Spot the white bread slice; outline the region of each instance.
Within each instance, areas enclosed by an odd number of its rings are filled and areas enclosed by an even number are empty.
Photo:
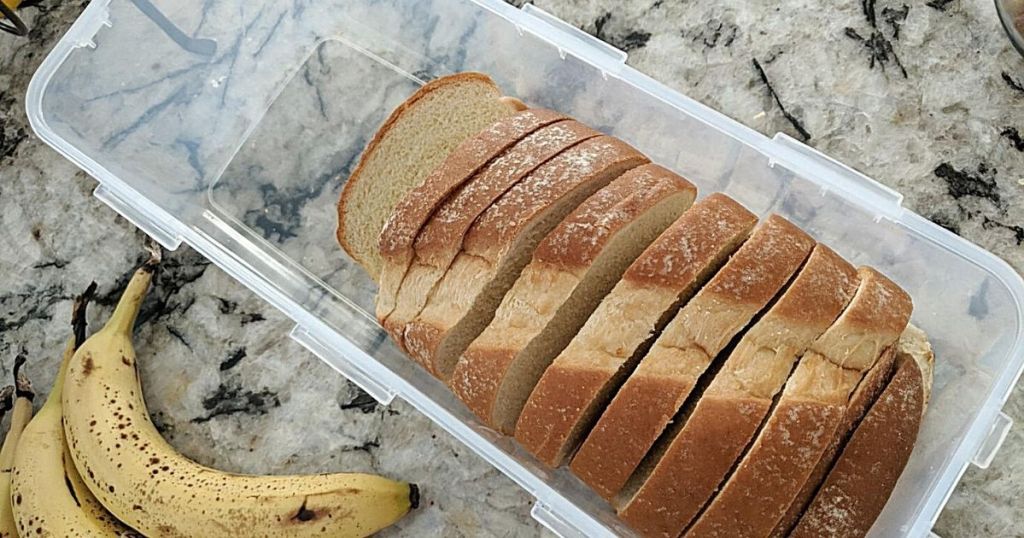
[[[887,376],[897,340],[907,325],[912,309],[911,299],[902,289],[872,268],[863,267],[858,270],[860,281],[857,293],[841,316],[805,353],[787,382],[775,407],[757,437],[718,494],[684,536],[766,536],[776,527],[837,434],[855,391],[861,383],[881,385]]]
[[[458,358],[493,318],[496,309],[531,257],[538,243],[573,210],[588,197],[628,170],[647,163],[648,159],[629,145],[614,137],[603,136],[587,140],[564,151],[544,164],[510,189],[478,218],[463,239],[462,250],[453,261],[417,318],[406,325],[404,338],[409,354],[441,380],[448,380]]]
[[[516,440],[542,462],[551,467],[561,465],[589,429],[596,417],[662,329],[679,309],[748,237],[757,220],[756,216],[725,195],[715,193],[695,204],[669,228],[632,264],[612,291],[605,297],[577,335],[546,370],[527,401],[515,429]]]
[[[551,110],[529,109],[500,120],[464,141],[436,168],[431,172],[423,183],[415,187],[401,199],[386,222],[381,233],[378,245],[382,261],[377,302],[377,319],[386,319],[394,308],[398,290],[415,253],[414,242],[423,226],[448,197],[486,165],[524,137],[545,126],[567,118]]]
[[[400,347],[408,352],[404,342],[405,325],[415,319],[426,303],[435,286],[439,282],[462,247],[463,237],[478,216],[509,189],[544,163],[566,149],[601,134],[571,119],[546,126],[528,135],[488,164],[447,199],[423,227],[414,243],[415,257],[399,287],[394,310],[380,322]]]
[[[538,245],[532,259],[503,300],[490,324],[472,343],[457,363],[450,382],[453,392],[485,423],[502,433],[511,434],[523,405],[544,370],[579,330],[604,296],[612,289],[635,258],[691,205],[696,195],[696,188],[683,178],[655,164],[648,164],[627,172],[586,200]]]
[[[358,164],[346,182],[339,200],[337,238],[342,248],[376,280],[382,263],[378,251],[378,237],[386,220],[399,200],[414,187],[418,185],[465,139],[500,119],[512,115],[523,105],[519,102],[501,98],[501,91],[489,77],[481,73],[465,72],[439,78],[423,86],[391,113],[364,150]]]
[[[878,398],[889,381],[889,377],[895,373],[894,367],[883,369],[879,368],[859,385],[848,405],[837,435],[832,440],[813,471],[783,517],[772,532],[772,536],[787,536],[800,519],[840,454],[844,444]],[[891,362],[895,364],[900,353],[921,359],[922,382],[926,384],[923,388],[925,404],[930,391],[932,355],[931,348],[923,331],[909,324],[901,336],[895,353],[890,356]]]
[[[663,441],[667,445],[660,459],[647,465],[653,467],[647,475],[640,473],[629,480],[640,488],[637,492],[627,491],[617,503],[623,518],[636,529],[651,535],[677,536],[708,501],[741,455],[770,410],[773,399],[786,381],[797,359],[837,318],[854,295],[858,285],[856,269],[827,247],[819,244],[777,302],[740,340],[688,415],[680,419],[673,436]]]
[[[881,394],[874,402],[842,448],[842,452],[789,536],[800,538],[825,537],[846,538],[862,537],[866,535],[888,500],[913,450],[929,396],[934,357],[924,332],[910,325],[902,336],[897,348],[895,370]]]
[[[572,472],[608,500],[619,491],[687,399],[698,380],[720,352],[783,288],[804,262],[814,247],[814,240],[797,227],[779,216],[773,215],[763,221],[744,244],[700,291],[686,304],[666,327],[603,413],[571,462]]]

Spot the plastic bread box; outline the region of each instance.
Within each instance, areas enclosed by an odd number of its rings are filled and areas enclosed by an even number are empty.
[[[901,195],[782,134],[770,139],[670,89],[625,65],[626,55],[530,5],[521,10],[496,0],[327,0],[318,2],[129,0],[94,0],[43,63],[28,89],[28,115],[37,135],[99,180],[95,195],[171,250],[186,242],[297,322],[290,335],[386,405],[396,397],[407,400],[537,497],[532,516],[561,536],[629,535],[610,507],[565,471],[547,472],[512,441],[484,428],[441,384],[399,352],[372,316],[376,285],[335,244],[336,202],[345,178],[370,137],[390,111],[426,80],[456,71],[473,70],[489,73],[506,92],[532,105],[560,110],[621,138],[693,181],[703,194],[722,190],[760,215],[779,212],[856,264],[872,264],[904,287],[915,300],[914,322],[930,334],[937,359],[933,397],[913,455],[872,536],[926,536],[968,464],[987,467],[1013,422],[1000,411],[1024,364],[1024,282],[1004,261],[901,207]]]

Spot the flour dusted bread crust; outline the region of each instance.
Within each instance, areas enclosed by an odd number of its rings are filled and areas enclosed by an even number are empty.
[[[394,308],[398,290],[413,259],[415,240],[423,226],[448,197],[486,165],[524,137],[543,127],[567,119],[562,114],[543,109],[529,109],[500,120],[462,142],[422,183],[409,191],[399,202],[385,223],[380,235],[378,246],[382,263],[379,281],[379,293],[377,301],[377,317],[382,320],[387,318]]]
[[[649,164],[630,170],[587,199],[538,245],[531,261],[506,295],[488,327],[476,338],[458,361],[450,382],[451,389],[486,424],[504,433],[511,434],[522,407],[543,371],[578,331],[603,297],[611,290],[634,259],[692,204],[697,189],[683,178],[657,165]]]
[[[399,287],[394,309],[381,323],[400,346],[408,352],[404,339],[406,324],[416,318],[462,247],[463,237],[478,217],[510,188],[547,161],[574,145],[601,134],[576,121],[568,120],[546,126],[525,137],[487,165],[449,197],[431,217],[418,235],[414,244],[415,257]]]
[[[443,380],[448,380],[456,362],[466,348],[489,323],[502,299],[531,258],[538,243],[573,210],[589,196],[630,169],[648,162],[647,158],[624,142],[612,137],[603,136],[587,140],[566,150],[539,167],[527,177],[512,187],[477,219],[462,241],[462,250],[455,258],[417,317],[406,325],[404,339],[410,355]]]
[[[386,220],[400,199],[413,188],[421,183],[462,141],[500,119],[511,115],[521,108],[521,103],[501,98],[501,91],[488,76],[480,73],[465,72],[439,78],[423,86],[392,112],[365,149],[358,164],[346,182],[339,200],[337,238],[343,249],[376,279],[380,273],[381,257],[378,248],[378,238]]]
[[[853,296],[858,284],[857,270],[826,246],[819,244],[776,303],[743,336],[687,416],[678,417],[674,432],[663,443],[667,446],[659,459],[648,462],[648,473],[639,473],[631,479],[632,486],[616,501],[623,519],[640,531],[653,536],[676,536],[687,526],[711,497],[757,431],[770,409],[773,399],[787,379],[794,363],[804,352],[837,318]]]
[[[824,480],[815,490],[814,498],[803,511],[798,523],[789,535],[798,538],[852,538],[865,536],[884,507],[913,450],[930,392],[934,356],[924,333],[912,325],[904,332],[896,349],[894,370],[887,379],[883,389],[843,445],[841,453]]]
[[[755,216],[729,197],[714,193],[691,207],[633,263],[616,286],[603,300],[576,336],[547,369],[528,399],[515,429],[516,439],[542,462],[553,467],[561,464],[587,432],[597,415],[646,351],[650,344],[676,312],[748,237],[757,220]]]
[[[687,536],[711,536],[768,535],[783,516],[837,433],[853,394],[866,375],[895,343],[907,325],[912,308],[911,300],[903,290],[875,270],[863,267],[858,270],[860,285],[850,304],[833,325],[806,352],[786,383],[780,398],[758,436],[717,495],[687,532]]]
[[[816,243],[807,234],[781,217],[774,214],[763,221],[745,243],[671,321],[604,411],[571,463],[572,472],[608,500],[619,491],[691,393],[698,380],[719,353],[786,284],[807,258]]]

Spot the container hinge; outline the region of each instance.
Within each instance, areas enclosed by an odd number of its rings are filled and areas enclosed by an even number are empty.
[[[999,412],[994,421],[988,434],[980,446],[978,451],[972,460],[973,464],[982,469],[988,468],[1002,444],[1005,440],[1013,423],[1013,419],[1008,416],[1003,412]]]
[[[531,510],[531,516],[538,522],[562,538],[589,538],[582,531],[555,512],[548,505],[543,503],[538,500],[534,504]]]
[[[76,22],[68,32],[70,39],[74,44],[75,49],[84,47],[95,48],[96,45],[94,39],[97,33],[104,27],[112,27],[109,9],[109,0],[103,1],[93,2]]]
[[[878,218],[886,218],[897,221],[902,211],[903,196],[894,190],[802,143],[783,133],[778,133],[770,142],[769,154],[772,158],[773,164],[778,163],[798,174],[821,185],[825,192],[834,190],[843,194],[852,201],[872,212]]]
[[[94,191],[94,196],[106,204],[130,222],[156,241],[167,250],[176,250],[182,242],[181,236],[175,232],[173,226],[154,219],[155,210],[148,215],[144,213],[107,187],[101,184]]]
[[[532,4],[525,4],[522,8],[522,15],[517,26],[521,31],[526,31],[558,47],[560,55],[571,54],[593,64],[606,73],[617,73],[624,65],[628,57],[627,53],[587,33]]]
[[[383,406],[389,405],[396,395],[395,391],[372,378],[359,364],[333,346],[316,337],[307,328],[297,324],[290,333],[290,337],[335,369],[367,393]]]

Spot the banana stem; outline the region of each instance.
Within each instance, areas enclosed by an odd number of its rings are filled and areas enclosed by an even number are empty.
[[[151,258],[135,271],[115,309],[109,320],[102,330],[118,333],[127,334],[131,333],[141,305],[152,279],[160,258],[159,250],[151,251]]]

